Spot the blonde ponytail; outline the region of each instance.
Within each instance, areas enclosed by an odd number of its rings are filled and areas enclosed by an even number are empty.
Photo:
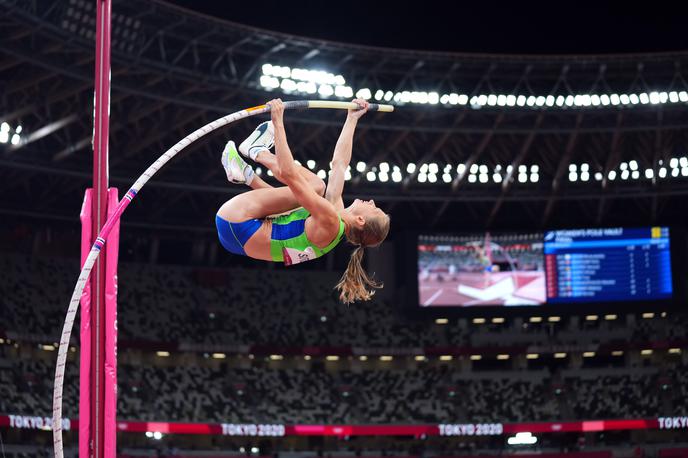
[[[370,278],[363,268],[362,262],[365,246],[359,245],[352,253],[346,270],[335,288],[340,291],[340,299],[344,304],[349,304],[355,301],[366,301],[371,299],[375,291],[368,288],[378,289],[383,287],[383,283],[377,282]]]

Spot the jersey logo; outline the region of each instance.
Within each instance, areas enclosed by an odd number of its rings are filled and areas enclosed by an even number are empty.
[[[284,260],[284,264],[287,266],[304,262],[311,260],[316,258],[317,256],[312,247],[308,247],[303,251],[296,249],[292,248],[284,247],[282,251]]]

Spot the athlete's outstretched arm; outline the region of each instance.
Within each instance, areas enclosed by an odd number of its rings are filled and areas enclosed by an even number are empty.
[[[272,171],[276,177],[290,188],[299,204],[309,212],[316,222],[323,239],[329,243],[336,235],[339,229],[339,218],[333,205],[317,193],[295,164],[292,153],[287,142],[283,119],[284,106],[280,99],[276,99],[269,102],[271,109],[271,116],[275,131],[274,133],[275,153],[277,160],[277,170]]]
[[[351,161],[353,138],[358,119],[366,113],[368,108],[368,102],[362,99],[356,99],[352,100],[362,108],[358,110],[349,110],[347,117],[335,147],[333,154],[331,166],[331,171],[326,190],[325,198],[334,205],[338,212],[344,208],[342,197],[346,171]]]

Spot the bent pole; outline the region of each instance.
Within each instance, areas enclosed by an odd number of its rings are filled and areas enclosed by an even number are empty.
[[[65,320],[60,340],[57,358],[53,397],[53,419],[52,426],[53,432],[54,454],[55,458],[63,458],[62,423],[62,402],[65,368],[71,335],[81,296],[95,262],[109,235],[115,224],[128,206],[143,187],[164,165],[181,151],[192,143],[212,132],[233,122],[270,111],[269,105],[265,104],[245,109],[222,117],[198,129],[185,137],[169,149],[144,171],[127,192],[119,203],[115,211],[102,228],[85,261],[72,294]],[[304,109],[315,108],[338,109],[359,109],[358,104],[351,102],[317,100],[313,101],[302,100],[284,102],[285,109]],[[390,105],[376,104],[369,104],[369,111],[393,112],[394,107]]]

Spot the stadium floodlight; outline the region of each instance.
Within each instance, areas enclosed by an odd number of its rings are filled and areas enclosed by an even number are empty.
[[[539,174],[537,173],[531,173],[530,178],[530,179],[532,183],[537,183],[539,180]]]
[[[421,172],[417,175],[417,181],[420,183],[425,183],[427,180],[427,176],[425,173]]]
[[[644,92],[637,95],[641,104],[647,104],[650,102],[649,95],[646,93]]]
[[[391,176],[393,182],[398,183],[402,181],[402,175],[400,171],[398,170],[394,170],[396,171],[393,171]]]
[[[554,106],[555,102],[555,97],[551,95],[549,95],[545,98],[545,102],[546,106],[550,107]]]
[[[688,92],[686,91],[679,91],[678,94],[679,100],[682,102],[688,102]]]
[[[495,324],[503,324],[505,321],[506,320],[502,317],[496,317],[492,318],[491,322]]]
[[[336,86],[334,91],[335,95],[336,96],[342,98],[351,98],[353,95],[353,91],[351,87],[347,86]]]
[[[630,103],[630,99],[628,95],[626,94],[621,94],[619,97],[621,104],[627,105]]]
[[[673,178],[678,177],[679,173],[680,173],[680,169],[679,168],[676,168],[672,169],[672,173],[671,174]]]
[[[520,173],[526,173],[527,171],[527,166],[522,164],[518,167],[519,174]]]
[[[437,181],[437,175],[433,173],[429,173],[428,176],[428,181],[431,183],[436,183]]]
[[[497,103],[497,95],[493,94],[490,94],[487,98],[487,105],[491,106],[495,106]]]
[[[534,106],[536,102],[536,97],[534,96],[529,96],[526,101],[526,104],[530,107]]]
[[[589,164],[587,163],[583,163],[580,168],[582,172],[588,172],[589,170]]]
[[[638,170],[634,170],[631,174],[631,178],[635,180],[639,179],[640,175],[640,172]]]
[[[587,315],[585,319],[587,320],[585,321],[595,321],[599,319],[599,316],[597,315]]]
[[[381,171],[378,175],[378,177],[379,181],[384,183],[388,181],[389,180],[389,176],[388,173],[384,172]]]
[[[507,95],[505,101],[507,106],[512,107],[516,104],[516,97],[513,95]]]
[[[572,163],[573,164],[569,164],[569,172],[576,172],[577,170],[577,165]]]
[[[456,169],[458,174],[462,175],[465,173],[466,169],[466,165],[462,163],[461,163],[457,165],[457,169]]]
[[[439,103],[439,94],[436,92],[432,92],[428,93],[428,103],[434,105],[438,103]]]
[[[416,168],[416,164],[411,162],[412,163],[408,163],[406,169],[407,173],[411,174],[415,172]]]
[[[539,358],[539,354],[535,353],[530,353],[526,355],[526,359],[530,360],[534,360]]]
[[[610,97],[606,94],[602,94],[600,97],[600,101],[603,106],[608,106],[610,103]]]
[[[583,355],[584,358],[590,358],[595,356],[595,352],[593,351],[586,351],[588,352],[584,352]]]
[[[655,104],[659,104],[660,102],[660,96],[658,92],[654,91],[649,94],[650,103]]]
[[[449,320],[446,318],[437,318],[436,320],[435,318],[435,323],[439,325],[443,325],[448,324]]]
[[[430,163],[428,167],[428,171],[433,174],[435,174],[439,172],[439,167],[437,163]]]
[[[362,173],[366,168],[366,163],[362,161],[358,161],[356,165],[356,170],[360,173]]]
[[[477,105],[481,105],[482,106],[486,105],[488,96],[483,94],[477,97]]]
[[[375,172],[371,171],[368,171],[366,175],[366,177],[369,182],[373,182],[376,180],[376,176]]]
[[[478,173],[479,169],[480,166],[478,164],[474,163],[473,163],[470,168],[469,171],[471,174],[475,174]],[[462,163],[461,165],[463,165]]]
[[[280,86],[282,90],[288,93],[295,91],[297,89],[297,85],[296,81],[289,79],[283,79]]]
[[[388,102],[391,101],[394,96],[394,93],[391,91],[387,91],[384,96],[384,100]]]
[[[384,91],[380,90],[377,90],[374,97],[377,101],[381,101],[383,99],[384,95]]]
[[[608,178],[610,181],[614,181],[616,177],[617,174],[616,171],[612,170],[608,172]]]
[[[312,359],[311,355],[304,355],[304,360],[309,361]]]
[[[561,359],[566,358],[567,354],[568,353],[562,352],[556,352],[558,353],[554,353],[554,358],[557,359]]]
[[[669,164],[671,168],[677,168],[679,164],[679,162],[678,158],[674,158],[676,157],[670,159]]]
[[[327,355],[326,357],[326,361],[337,361],[339,360],[339,356],[335,355]]]
[[[489,170],[487,165],[483,164],[481,165],[480,165],[478,169],[480,174],[487,174]]]
[[[171,354],[167,351],[157,351],[156,354],[159,357],[169,357],[170,355]]]
[[[623,356],[624,352],[621,350],[615,350],[611,352],[612,357],[613,356]]]
[[[622,180],[626,180],[628,179],[630,174],[629,170],[623,170],[621,174],[621,178]]]
[[[619,105],[620,101],[619,95],[617,94],[611,94],[610,97],[610,101],[612,105]]]
[[[543,321],[543,318],[540,316],[533,316],[529,318],[529,322],[534,323],[539,323]]]
[[[526,102],[526,98],[524,95],[520,95],[517,97],[516,104],[521,107],[525,106]]]
[[[663,167],[661,167],[658,172],[658,176],[661,178],[665,178],[667,174],[667,169]]]
[[[562,95],[559,95],[556,99],[556,104],[558,107],[562,107],[564,105],[565,101],[566,98]]]
[[[439,357],[440,361],[452,361],[453,359],[452,355],[442,355]]]
[[[575,101],[575,97],[572,95],[568,95],[565,100],[565,104],[570,107],[574,105]]]
[[[639,103],[639,98],[637,94],[630,94],[629,98],[631,103],[635,105]]]
[[[477,176],[474,174],[470,174],[468,178],[469,183],[475,183],[477,180]]]
[[[458,104],[462,105],[466,105],[468,102],[468,96],[464,94],[460,94],[458,97]]]
[[[390,171],[390,167],[388,163],[386,162],[382,162],[381,164],[380,162],[379,168],[381,172],[387,173]]]
[[[332,86],[328,85],[321,85],[318,89],[318,93],[322,96],[326,97],[330,96],[334,94],[334,89]]]
[[[429,165],[426,163],[425,163],[420,166],[419,171],[422,173],[428,173],[429,169]]]
[[[312,170],[315,168],[316,164],[317,163],[313,160],[311,159],[307,161],[307,167]]]
[[[362,361],[367,361],[368,359],[369,358],[365,355],[361,355],[360,357],[359,355],[359,360]]]
[[[600,172],[596,172],[594,176],[595,180],[597,181],[601,181],[603,178],[603,174]]]
[[[452,179],[451,175],[444,173],[442,176],[443,181],[446,183],[449,183],[453,180]]]
[[[688,165],[688,158],[684,156],[679,159],[679,165],[682,167],[687,167]]]
[[[616,320],[619,317],[615,314],[607,314],[604,316],[605,320],[610,321]]]
[[[667,103],[668,99],[668,93],[664,91],[663,91],[659,93],[660,103],[664,104]]]
[[[482,355],[474,354],[472,355],[470,355],[470,360],[473,361],[478,361],[482,359]]]
[[[559,322],[561,321],[561,317],[559,316],[549,316],[548,318],[548,322]]]
[[[277,354],[271,354],[269,357],[270,360],[275,361],[279,361],[284,359],[283,355]]]
[[[632,160],[629,162],[629,166],[631,170],[638,170],[638,162],[636,160]]]
[[[652,319],[655,317],[655,313],[653,312],[646,312],[642,314],[642,318],[645,319]]]
[[[589,173],[590,172],[585,171],[583,172],[581,172],[580,177],[581,181],[586,182],[588,181],[590,176]]]
[[[501,174],[497,173],[494,173],[492,177],[493,177],[493,181],[496,183],[500,183],[502,181],[502,177]]]
[[[450,98],[451,97],[447,94],[443,94],[440,98],[439,102],[444,105],[449,104]]]
[[[1,132],[0,130],[0,143],[7,143],[9,140],[9,133],[6,131],[2,130]]]
[[[681,354],[681,349],[679,348],[669,348],[668,351],[669,354]]]
[[[519,183],[523,183],[527,182],[527,174],[525,173],[519,173],[518,178]]]
[[[372,96],[371,92],[369,88],[362,88],[356,92],[356,97],[359,98],[366,99],[364,100],[369,100]]]
[[[479,176],[479,179],[480,183],[487,183],[488,181],[488,175],[486,174],[481,173]]]
[[[327,178],[327,174],[324,169],[320,169],[317,173],[317,175],[320,179],[324,179],[323,180]]]
[[[486,323],[486,319],[484,318],[474,318],[472,321],[473,324],[484,324]]]
[[[259,448],[254,446],[255,447],[251,447],[251,453],[256,454],[258,454],[260,452]]]
[[[420,361],[418,362],[426,361],[426,357],[423,355],[417,355],[414,357],[415,361]]]
[[[599,106],[600,104],[600,98],[598,95],[594,94],[590,96],[591,104],[594,106]]]
[[[576,182],[578,178],[578,176],[576,172],[570,172],[569,175],[569,181],[572,182]]]
[[[498,354],[497,356],[497,360],[506,360],[510,359],[510,355],[506,354]]]
[[[388,362],[393,360],[393,356],[389,355],[383,355],[379,357],[380,361],[383,361]]]
[[[505,106],[507,97],[507,96],[502,94],[497,96],[497,105],[501,107]]]
[[[688,167],[683,167],[681,170],[681,175],[684,177],[688,176]]]
[[[348,181],[352,179],[351,170],[349,166],[345,172],[345,180]]]
[[[652,355],[653,351],[652,349],[642,349],[640,353],[643,356],[648,356]]]

